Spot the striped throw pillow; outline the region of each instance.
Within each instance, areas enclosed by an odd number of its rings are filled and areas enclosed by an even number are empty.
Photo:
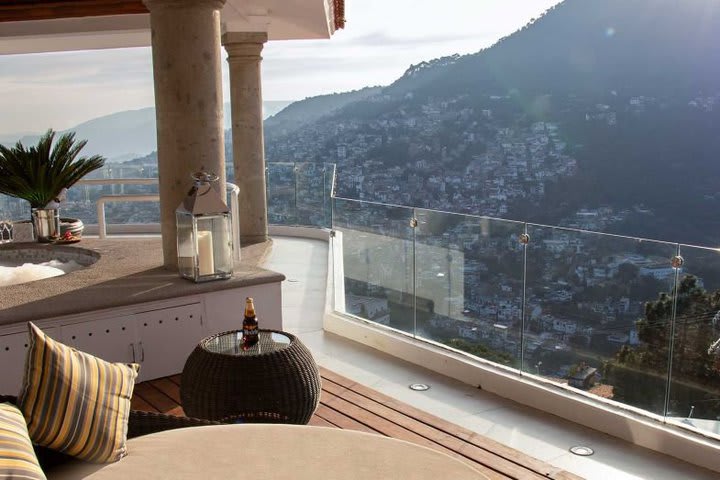
[[[25,417],[30,437],[34,443],[94,463],[108,463],[116,461],[126,455],[127,426],[130,409],[130,402],[139,365],[131,364],[110,363],[52,340],[33,324],[29,322],[30,344],[26,361],[23,384],[18,403]]]
[[[18,479],[29,480],[40,479],[45,480],[46,478],[39,464],[29,437],[24,417],[17,407],[9,403],[1,403],[0,408],[0,478],[7,479]]]

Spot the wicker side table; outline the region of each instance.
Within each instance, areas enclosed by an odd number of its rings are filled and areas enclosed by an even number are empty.
[[[308,349],[293,335],[281,331],[260,330],[258,343],[250,349],[242,350],[242,331],[225,332],[205,338],[201,341],[188,358],[182,373],[181,392],[182,407],[188,416],[212,420],[229,420],[237,417],[248,423],[280,423],[307,424],[318,405],[321,386],[317,366]]]

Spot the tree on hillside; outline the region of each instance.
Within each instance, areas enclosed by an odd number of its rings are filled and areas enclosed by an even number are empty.
[[[641,345],[637,347],[623,346],[606,366],[606,372],[613,380],[617,400],[661,412],[660,407],[664,394],[672,329],[673,303],[676,311],[674,333],[670,396],[670,414],[677,412],[685,413],[694,407],[695,416],[714,417],[720,407],[720,366],[714,353],[710,347],[717,338],[719,325],[714,320],[720,310],[720,290],[710,293],[700,286],[697,278],[688,274],[682,279],[677,290],[670,293],[661,293],[656,301],[647,303],[644,317],[636,322]],[[655,408],[651,408],[646,402],[654,403]],[[647,384],[645,388],[639,388],[639,384]]]
[[[720,309],[720,290],[710,293],[699,286],[696,276],[688,275],[680,283],[677,294],[675,337],[673,348],[673,376],[704,384],[710,381],[716,381],[720,373],[714,366],[715,357],[707,350],[716,336],[712,319]],[[641,346],[633,349],[625,347],[617,354],[616,361],[623,364],[646,368],[656,372],[666,370],[669,353],[673,304],[676,295],[673,291],[671,294],[661,293],[657,301],[646,303],[645,316],[636,323]]]

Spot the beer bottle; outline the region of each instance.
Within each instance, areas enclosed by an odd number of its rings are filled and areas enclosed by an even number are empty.
[[[258,322],[255,311],[254,303],[252,298],[248,297],[247,296],[242,329],[243,333],[243,349],[247,350],[253,346],[258,342]]]

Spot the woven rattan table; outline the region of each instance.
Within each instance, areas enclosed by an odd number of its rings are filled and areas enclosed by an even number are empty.
[[[321,386],[317,366],[310,352],[294,335],[282,331],[259,330],[259,343],[247,350],[242,349],[242,331],[232,331],[213,335],[202,340],[188,358],[182,373],[181,390],[182,406],[187,416],[212,420],[229,421],[237,420],[248,423],[276,423],[307,424],[318,405]]]

